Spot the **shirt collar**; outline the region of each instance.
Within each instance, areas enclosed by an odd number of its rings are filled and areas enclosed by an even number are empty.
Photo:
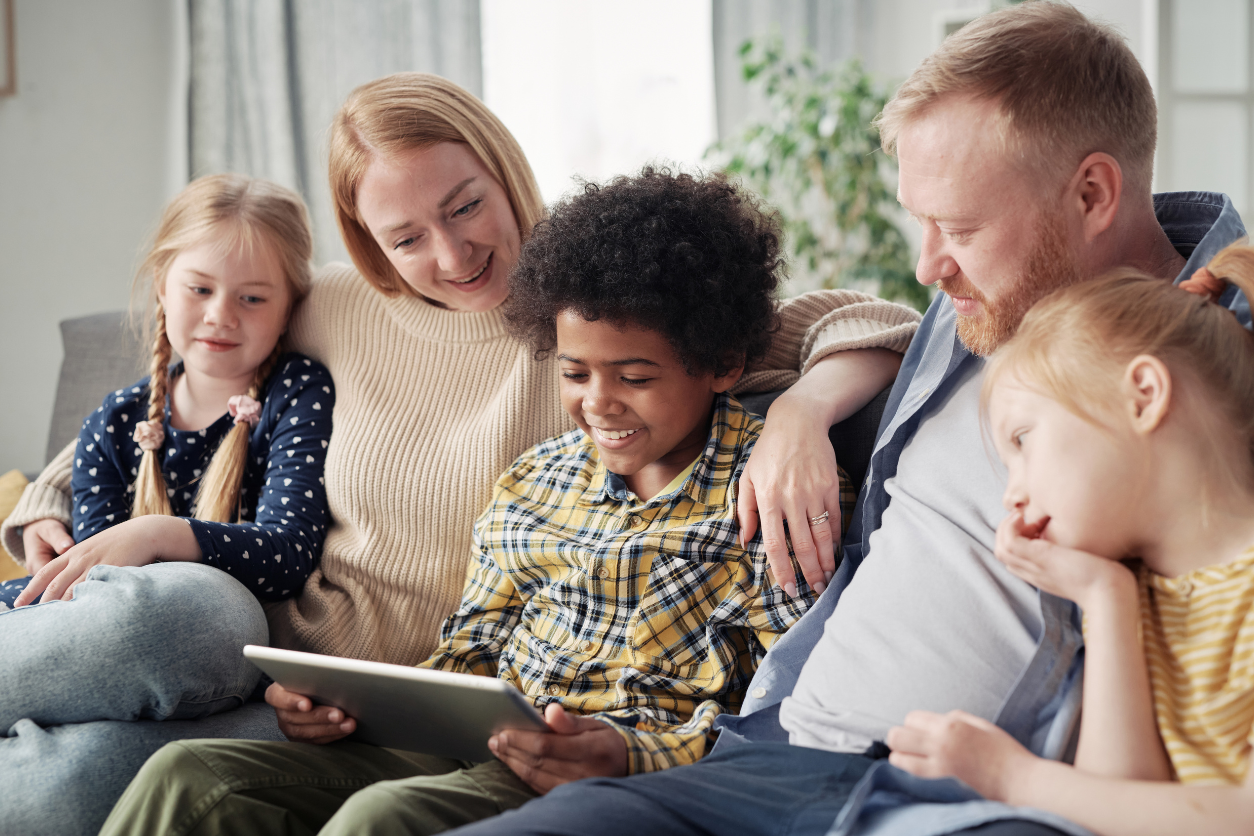
[[[1207,263],[1222,249],[1246,236],[1244,225],[1231,201],[1225,194],[1195,191],[1162,193],[1153,195],[1155,214],[1164,232],[1180,254],[1187,259],[1187,264],[1175,281],[1182,281]]]
[[[753,418],[732,396],[721,392],[715,398],[709,436],[701,455],[688,477],[677,490],[668,494],[655,496],[643,505],[648,506],[663,504],[682,494],[701,505],[720,505],[729,503],[732,499],[731,490],[736,470],[734,464],[736,453],[743,443],[745,434]],[[596,468],[588,489],[581,500],[582,504],[592,505],[608,501],[623,503],[638,502],[620,475],[610,472],[600,460],[595,444],[588,438],[589,457],[596,460]],[[733,465],[719,467],[720,462],[730,459]]]

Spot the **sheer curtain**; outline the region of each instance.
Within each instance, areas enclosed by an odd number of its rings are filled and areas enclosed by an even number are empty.
[[[748,39],[758,40],[776,33],[781,37],[789,54],[795,54],[804,48],[809,49],[823,66],[831,66],[858,55],[869,39],[874,11],[872,0],[713,0],[713,37],[718,134],[720,139],[736,134],[748,121],[767,118],[765,100],[760,91],[747,85],[741,74],[740,46]]]
[[[482,66],[479,3],[462,0],[188,0],[190,55],[188,134],[190,176],[231,171],[267,178],[299,191],[308,202],[314,226],[316,262],[347,259],[334,222],[326,173],[327,133],[333,115],[352,88],[377,77],[399,71],[424,71],[443,75],[482,97]]]

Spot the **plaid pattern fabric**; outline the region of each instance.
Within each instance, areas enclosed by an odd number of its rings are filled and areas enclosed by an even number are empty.
[[[540,707],[555,700],[573,712],[602,718],[627,739],[630,772],[643,772],[694,762],[705,753],[717,714],[738,709],[755,668],[775,640],[803,615],[815,598],[803,582],[794,600],[770,581],[760,534],[745,548],[740,547],[734,509],[737,481],[763,425],[729,396],[718,396],[709,439],[690,475],[677,490],[642,503],[617,475],[606,471],[591,440],[577,430],[544,442],[521,456],[498,481],[491,504],[475,524],[472,562],[461,606],[443,625],[441,646],[423,667],[499,677],[514,684]],[[847,521],[857,495],[841,472],[842,517]]]

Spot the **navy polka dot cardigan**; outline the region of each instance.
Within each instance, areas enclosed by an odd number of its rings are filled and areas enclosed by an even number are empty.
[[[201,548],[203,562],[230,573],[263,601],[279,600],[297,593],[317,563],[329,521],[324,480],[324,463],[331,432],[335,388],[326,367],[301,355],[283,354],[265,387],[261,419],[250,435],[249,460],[241,489],[242,519],[229,524],[188,519]],[[147,378],[110,394],[99,409],[85,420],[77,442],[71,486],[74,502],[71,534],[77,542],[129,518],[134,484],[143,452],[132,440],[134,425],[146,417],[149,391]],[[174,514],[189,517],[199,481],[217,446],[234,424],[227,413],[206,429],[189,431],[171,428],[167,404],[162,468]],[[181,363],[172,369],[172,374],[182,373]]]

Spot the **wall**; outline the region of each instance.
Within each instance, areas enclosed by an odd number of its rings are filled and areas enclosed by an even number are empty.
[[[939,44],[938,31],[943,19],[951,13],[960,14],[965,11],[984,12],[990,8],[990,3],[970,0],[863,0],[858,4],[860,13],[870,16],[871,41],[863,46],[863,55],[868,67],[885,79],[901,81]],[[1156,0],[1073,0],[1074,5],[1086,14],[1116,27],[1126,36],[1130,47],[1141,61],[1153,83],[1155,79],[1156,49]]]
[[[17,0],[15,11],[18,96],[0,98],[0,385],[4,406],[0,411],[0,473],[14,467],[30,472],[42,468],[61,352],[57,323],[64,318],[125,307],[140,247],[185,167],[174,152],[181,123],[175,118],[179,81],[176,66],[178,0],[113,0],[103,3],[62,0]]]

